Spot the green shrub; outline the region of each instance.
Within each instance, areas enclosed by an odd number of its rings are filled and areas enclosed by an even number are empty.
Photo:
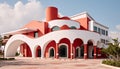
[[[15,58],[0,58],[0,60],[15,60]]]
[[[17,52],[16,52],[15,56],[19,56],[21,54]]]
[[[119,67],[120,67],[120,61],[107,60],[103,60],[102,63],[105,64],[114,66]]]

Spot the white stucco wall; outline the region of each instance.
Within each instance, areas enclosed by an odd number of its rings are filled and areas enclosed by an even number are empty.
[[[41,57],[45,56],[44,55],[45,46],[46,46],[49,41],[54,40],[57,42],[55,43],[59,43],[60,39],[64,38],[68,38],[72,44],[73,42],[76,38],[79,38],[83,40],[84,44],[87,44],[87,41],[91,39],[92,40],[94,41],[94,45],[97,45],[97,41],[99,41],[100,37],[101,36],[97,33],[92,32],[83,30],[60,30],[58,31],[51,32],[49,33],[44,35],[44,36],[38,38],[32,39],[34,38],[30,38],[24,35],[19,34],[15,35],[12,36],[8,41],[5,47],[5,57],[9,57],[14,56],[16,51],[17,51],[17,49],[20,45],[21,44],[24,42],[28,44],[30,48],[32,53],[32,57],[35,57],[36,46],[37,48],[38,44],[41,48]]]
[[[53,21],[49,21],[48,25],[49,23],[49,28],[51,28],[55,26],[62,27],[60,26],[67,25],[68,27],[75,26],[76,28],[80,28],[80,23],[76,21],[70,20],[51,20]]]

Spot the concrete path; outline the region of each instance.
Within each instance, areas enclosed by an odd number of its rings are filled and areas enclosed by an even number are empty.
[[[31,58],[19,57],[16,57],[16,60],[8,61],[0,61],[0,69],[113,69],[115,68],[107,67],[101,64],[102,59],[85,59],[87,60],[83,59],[71,59],[73,60],[69,59],[47,59],[33,58],[35,59]]]

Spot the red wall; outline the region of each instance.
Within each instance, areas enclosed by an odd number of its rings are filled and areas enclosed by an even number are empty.
[[[54,53],[55,51],[56,52],[56,45],[55,41],[52,41],[48,43],[45,49],[45,51],[44,55],[47,59],[49,56],[49,48],[52,47],[54,48]],[[55,56],[56,53],[54,54],[54,58]]]
[[[20,45],[20,49],[21,55],[22,53],[24,57],[32,57],[32,55],[31,51],[29,47],[26,43],[24,43]]]
[[[48,25],[48,23],[46,22],[35,21],[31,21],[31,22],[27,24],[22,28],[24,28],[37,29],[39,34],[39,37],[49,32]],[[26,33],[23,34],[26,35],[29,37],[34,37],[34,34],[35,30],[34,32]]]
[[[76,21],[80,22],[80,29],[83,30],[88,30],[89,28],[89,23],[90,19],[86,17],[86,18],[77,19]]]

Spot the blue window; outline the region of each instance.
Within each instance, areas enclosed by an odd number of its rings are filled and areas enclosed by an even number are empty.
[[[98,27],[94,26],[94,31],[97,32],[97,28]]]
[[[54,26],[52,29],[52,31],[56,31],[61,29],[57,26]]]
[[[74,26],[69,27],[72,29],[76,29],[76,27]]]
[[[108,36],[108,31],[106,31],[106,36]]]

